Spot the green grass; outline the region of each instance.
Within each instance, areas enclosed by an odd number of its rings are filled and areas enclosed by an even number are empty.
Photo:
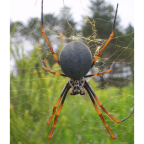
[[[29,59],[24,56],[16,60],[18,74],[15,78],[12,72],[10,78],[10,144],[46,144],[44,143],[54,144],[112,144],[118,143],[123,144],[134,144],[134,114],[127,120],[122,123],[118,124],[109,118],[106,114],[102,112],[103,116],[113,133],[117,129],[117,139],[113,140],[103,124],[94,107],[87,93],[83,96],[80,95],[72,96],[68,93],[63,107],[56,126],[56,130],[54,135],[52,139],[48,141],[47,137],[51,129],[53,123],[53,119],[50,125],[46,125],[47,119],[47,110],[49,113],[49,118],[52,113],[52,109],[58,98],[63,88],[69,79],[51,74],[45,74],[43,69],[41,68],[39,60],[37,56],[37,52],[37,51],[40,48],[34,49]],[[126,87],[121,88],[113,87],[109,87],[103,90],[98,88],[98,83],[94,82],[92,78],[89,81],[89,82],[94,91],[107,110],[109,112],[115,117],[120,120],[126,118],[131,112],[134,105],[134,86],[132,82]],[[57,63],[53,67],[54,71],[60,68]],[[44,62],[46,66],[49,67],[48,63]],[[38,67],[34,66],[39,63]]]
[[[47,109],[51,116],[53,107],[61,92],[68,79],[66,78],[51,75],[51,74],[46,75],[41,72],[39,77],[36,70],[32,73],[32,80],[28,79],[28,75],[23,79],[20,80],[19,76],[11,79],[11,103],[10,110],[11,114],[10,119],[10,142],[15,144],[26,143],[33,143],[37,144],[48,143],[68,144],[83,143],[102,143],[100,144],[107,143],[128,143],[130,144],[134,142],[134,119],[133,115],[126,121],[122,123],[118,124],[113,121],[107,116],[103,113],[105,119],[112,131],[117,130],[117,139],[113,140],[107,131],[102,122],[100,118],[96,112],[90,99],[87,93],[83,96],[78,95],[72,96],[68,93],[61,113],[58,120],[55,133],[52,139],[48,141],[47,137],[53,124],[53,120],[50,125],[46,125],[47,119],[46,115]],[[131,113],[133,107],[134,99],[133,84],[123,88],[110,87],[104,90],[98,89],[97,84],[91,79],[89,82],[97,95],[107,110],[114,116],[118,119],[121,120],[126,117]]]

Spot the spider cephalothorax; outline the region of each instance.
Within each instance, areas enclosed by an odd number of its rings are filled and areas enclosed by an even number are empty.
[[[58,63],[61,67],[64,74],[58,73],[59,72],[54,72],[46,68],[43,64],[39,56],[43,69],[53,74],[66,77],[69,77],[70,79],[65,86],[60,95],[53,109],[53,113],[47,123],[49,125],[56,111],[55,117],[53,126],[48,137],[50,140],[54,133],[56,122],[57,124],[57,119],[60,114],[64,102],[67,94],[70,88],[71,88],[71,90],[70,94],[74,95],[79,94],[83,95],[84,94],[85,94],[84,90],[85,88],[88,93],[97,112],[108,131],[114,140],[115,138],[116,140],[116,135],[114,135],[108,126],[100,110],[97,105],[97,103],[102,110],[102,111],[106,113],[111,119],[118,123],[120,123],[124,121],[129,118],[132,114],[134,110],[132,112],[128,117],[120,121],[118,120],[114,117],[108,112],[106,110],[103,105],[94,92],[87,81],[85,79],[86,77],[90,77],[100,75],[111,72],[114,64],[114,61],[112,64],[109,70],[92,74],[90,75],[86,75],[90,69],[95,63],[102,53],[104,49],[114,36],[114,31],[116,18],[118,6],[117,4],[117,7],[114,20],[112,32],[108,39],[101,49],[92,62],[92,56],[90,51],[88,47],[84,44],[80,42],[76,41],[71,42],[66,45],[62,50],[60,56],[60,62],[57,56],[54,52],[52,47],[45,33],[43,25],[43,0],[42,1],[42,12],[41,16],[42,22],[42,33],[45,39],[46,40],[52,54]],[[61,100],[61,103],[57,111],[57,113],[56,110],[60,102]]]
[[[85,80],[86,79],[82,78],[78,80],[71,79],[69,80],[69,84],[71,87],[71,93],[69,94],[74,95],[79,94],[84,95],[85,93],[83,89],[84,88]]]

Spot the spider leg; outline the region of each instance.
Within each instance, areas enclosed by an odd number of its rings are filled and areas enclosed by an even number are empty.
[[[60,65],[59,60],[57,56],[54,52],[52,47],[45,33],[43,25],[43,0],[42,1],[41,14],[41,19],[42,29],[42,33],[49,47],[52,54],[58,63],[59,63]]]
[[[54,115],[59,104],[61,99],[63,96],[63,95],[65,92],[68,86],[68,82],[63,89],[55,105],[54,104],[53,112],[50,118],[47,123],[47,125],[49,125]]]
[[[83,94],[81,95],[85,95],[85,91],[83,87]]]
[[[57,119],[59,116],[63,106],[66,96],[66,95],[70,88],[70,87],[69,85],[66,89],[66,90],[62,99],[61,103],[57,112],[55,116],[54,123],[48,137],[48,139],[52,139],[51,138],[53,135],[55,128],[56,122],[57,124]]]
[[[103,105],[94,92],[90,86],[86,81],[85,83],[87,87],[90,91],[94,97],[96,101],[103,111],[113,120],[118,123],[120,123],[126,120],[133,114],[134,110],[134,108],[130,115],[126,118],[120,121],[118,120],[114,117],[108,112],[106,110]]]
[[[91,66],[92,67],[95,63],[102,53],[104,49],[108,44],[110,42],[114,35],[114,31],[116,18],[117,14],[118,5],[117,3],[117,8],[116,9],[114,21],[113,25],[112,32],[108,39],[104,45],[94,59],[94,60]]]
[[[38,56],[42,65],[43,69],[55,75],[57,75],[67,77],[65,74],[57,73],[59,72],[54,72],[46,68],[43,63],[40,57]]]
[[[116,139],[117,135],[117,132],[115,137],[115,135],[114,135],[110,129],[105,121],[104,117],[103,116],[96,103],[88,87],[87,86],[86,84],[84,87],[87,91],[90,97],[97,112],[105,126],[112,137],[114,139]],[[116,133],[116,130],[115,131]]]
[[[105,73],[107,73],[111,72],[114,64],[114,62],[113,62],[109,70],[103,71],[104,72],[95,73],[91,75],[86,75],[85,78],[88,77],[96,76],[101,75]]]
[[[49,120],[48,115],[48,110],[47,113],[47,122]],[[54,134],[56,127],[55,128],[51,137],[52,138]]]

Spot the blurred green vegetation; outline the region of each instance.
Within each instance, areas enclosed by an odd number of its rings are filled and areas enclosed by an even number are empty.
[[[13,76],[13,72],[11,72],[10,81],[10,136],[10,140],[11,144],[35,143],[35,144],[50,143],[68,144],[81,143],[99,143],[103,144],[120,143],[128,143],[130,144],[134,142],[134,114],[129,119],[122,123],[118,124],[113,121],[104,114],[105,119],[112,131],[117,130],[117,139],[113,140],[110,135],[107,131],[102,122],[100,118],[96,112],[90,99],[87,93],[83,96],[77,95],[72,97],[68,92],[61,114],[58,119],[55,133],[52,139],[48,141],[47,137],[49,133],[52,126],[53,120],[50,125],[46,125],[47,119],[47,110],[50,118],[53,107],[68,79],[66,78],[50,74],[51,73],[45,73],[41,66],[37,55],[41,55],[40,46],[41,45],[37,45],[32,52],[28,59],[23,53],[23,46],[19,51],[17,46],[14,47],[15,50],[11,49],[11,53],[14,57],[14,51],[15,51],[15,57],[18,74],[17,76]],[[121,120],[128,116],[131,112],[133,107],[134,99],[134,87],[132,82],[126,87],[121,88],[113,87],[109,87],[106,89],[101,89],[97,88],[98,84],[92,79],[88,79],[89,83],[103,104],[110,113],[118,119]],[[54,64],[53,69],[55,70],[60,68],[59,64]],[[46,67],[50,67],[47,60],[44,61]]]
[[[40,19],[36,18],[31,18],[26,26],[21,22],[11,22],[10,28],[11,36],[10,52],[12,57],[15,62],[15,66],[10,73],[10,144],[43,144],[47,143],[54,144],[114,144],[120,143],[121,144],[134,144],[134,114],[127,120],[122,123],[118,124],[113,121],[104,113],[102,114],[113,133],[117,130],[117,139],[113,140],[98,115],[87,93],[83,96],[80,95],[72,96],[68,93],[56,126],[56,130],[52,139],[48,141],[47,137],[51,129],[53,123],[53,119],[50,125],[47,125],[47,110],[50,118],[52,113],[54,104],[55,104],[63,88],[69,79],[51,74],[43,70],[40,62],[38,56],[42,58],[44,65],[54,71],[62,73],[59,65],[55,61],[48,48],[47,43],[42,40]],[[76,30],[76,24],[70,13],[70,8],[62,8],[64,9],[60,16],[55,16],[51,14],[44,15],[44,23],[46,31],[46,34],[52,43],[57,44],[57,52],[58,56],[64,44],[73,40],[82,39],[90,48],[94,56],[97,46],[102,45],[104,41],[102,42],[97,42],[103,39],[98,39],[99,37],[106,39],[110,36],[111,31],[114,8],[110,5],[106,5],[103,0],[91,0],[92,5],[90,8],[93,13],[91,17],[83,18],[87,21],[83,25],[81,30]],[[103,104],[107,111],[111,113],[115,117],[120,120],[126,118],[131,112],[134,106],[134,87],[133,78],[125,78],[121,81],[119,80],[123,79],[110,77],[106,82],[104,89],[99,88],[100,81],[97,81],[92,78],[88,79],[88,81],[96,94]],[[115,60],[118,64],[125,63],[131,67],[131,71],[133,71],[134,35],[133,28],[130,24],[125,30],[125,33],[118,28],[119,22],[119,18],[116,24],[115,35],[116,35],[101,57],[108,58],[108,62],[100,58],[100,62],[105,63],[106,67],[110,67],[110,64]],[[29,53],[25,54],[25,48],[22,44],[25,40],[32,42],[33,49]],[[116,88],[116,82],[121,82]],[[124,68],[121,65],[117,69]],[[55,35],[54,39],[50,38]],[[103,69],[98,68],[102,71]]]

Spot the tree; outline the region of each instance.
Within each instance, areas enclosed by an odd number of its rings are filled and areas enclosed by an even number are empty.
[[[99,51],[103,45],[109,37],[112,31],[113,20],[114,18],[115,12],[115,8],[110,4],[106,4],[104,0],[91,0],[91,6],[89,7],[91,11],[91,16],[85,17],[84,18],[86,21],[83,26],[82,29],[83,34],[86,40],[85,41],[91,50],[94,57]],[[104,68],[108,68],[112,62],[116,60],[116,61],[120,62],[123,61],[123,62],[127,61],[130,57],[127,55],[125,47],[129,44],[130,44],[130,41],[131,37],[128,41],[128,38],[126,38],[128,32],[132,31],[132,27],[128,26],[130,27],[126,29],[126,34],[122,31],[121,30],[120,23],[120,19],[117,14],[114,37],[106,47],[98,60],[99,62],[95,64],[99,67],[100,72],[101,70],[102,72]],[[105,87],[105,83],[102,75],[100,79],[101,87]],[[129,33],[128,36],[130,36]]]
[[[59,47],[60,39],[62,39],[62,35],[66,37],[66,42],[67,42],[71,41],[68,39],[73,33],[76,29],[75,28],[76,23],[74,22],[71,14],[70,13],[70,8],[66,7],[65,7],[57,17],[52,14],[45,14],[43,17],[44,22],[44,26],[45,32],[52,46],[56,46],[54,50],[56,52],[59,54],[60,52]],[[40,43],[41,43],[41,47],[42,53],[43,54],[42,59],[47,59],[49,62],[50,66],[51,66],[56,62],[52,55],[51,54],[47,56],[48,53],[50,53],[50,49],[49,49],[47,44],[43,36],[42,37],[41,24],[41,19],[37,18],[30,18],[28,21],[28,23],[24,25],[22,22],[11,22],[11,36],[16,38],[15,41],[15,42],[19,40],[19,43],[23,43],[23,42],[27,41],[33,45],[37,45]],[[62,40],[61,41],[62,43]]]
[[[76,27],[76,22],[74,22],[72,15],[70,12],[70,8],[69,7],[65,7],[61,9],[61,12],[59,16],[59,24],[60,32],[64,34],[63,35],[67,37],[68,38],[73,35],[74,35],[75,30],[76,32],[76,28],[75,25]],[[68,41],[69,43],[69,40]]]

